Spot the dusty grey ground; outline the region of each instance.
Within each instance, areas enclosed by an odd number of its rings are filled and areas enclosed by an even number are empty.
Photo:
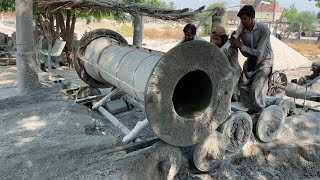
[[[44,89],[34,94],[23,97],[17,96],[0,100],[0,132],[2,132],[0,138],[0,179],[69,179],[87,177],[84,179],[100,179],[110,175],[108,179],[115,174],[119,177],[117,171],[111,172],[113,167],[108,167],[113,159],[122,159],[117,153],[110,154],[109,150],[117,146],[124,145],[121,141],[122,138],[120,132],[97,113],[89,111],[86,107],[64,99],[58,91],[54,90]],[[127,125],[131,128],[141,115],[135,109],[118,117]],[[102,128],[101,133],[87,134],[85,130],[84,126],[94,124]],[[153,137],[153,134],[148,128],[142,135],[142,139]],[[96,174],[96,169],[88,171],[94,167],[101,168],[103,172]]]

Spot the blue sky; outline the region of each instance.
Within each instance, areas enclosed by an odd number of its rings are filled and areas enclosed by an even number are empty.
[[[239,6],[240,2],[240,0],[163,0],[161,1],[168,2],[174,2],[177,8],[191,8],[195,9],[203,5],[207,5],[211,4],[215,2],[219,2],[223,1],[227,2],[227,6],[229,7],[234,6]],[[290,6],[291,4],[295,3],[296,8],[300,11],[306,11],[306,10],[315,12],[316,13],[320,11],[320,8],[317,8],[314,1],[309,2],[309,0],[278,0],[279,5],[286,8]]]

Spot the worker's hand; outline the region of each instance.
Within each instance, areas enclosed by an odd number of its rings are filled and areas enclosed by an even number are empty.
[[[233,46],[231,47],[237,48],[241,48],[242,44],[240,40],[241,39],[237,39],[233,37],[232,36],[229,40],[231,45]]]

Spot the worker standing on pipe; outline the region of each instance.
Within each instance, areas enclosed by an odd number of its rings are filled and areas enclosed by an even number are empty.
[[[194,24],[188,24],[184,27],[183,31],[184,35],[184,39],[178,44],[180,44],[184,42],[195,40],[199,40],[204,41],[206,40],[201,37],[197,36],[196,37],[196,32],[197,30]]]
[[[240,88],[240,99],[243,104],[252,112],[258,112],[266,106],[266,97],[268,86],[269,79],[272,72],[273,60],[274,57],[270,41],[270,35],[271,33],[267,25],[260,23],[255,21],[255,12],[254,8],[250,5],[246,5],[242,7],[237,15],[241,20],[241,22],[244,27],[242,34],[240,35],[240,39],[231,38],[230,41],[231,45],[236,48],[239,48],[241,52],[247,59],[243,66],[243,72],[241,77],[239,86]]]
[[[223,53],[225,53],[234,72],[233,73],[233,77],[234,89],[232,97],[233,100],[236,101],[238,100],[238,84],[241,74],[241,67],[238,60],[238,49],[234,47],[230,47]],[[212,39],[211,39],[214,44],[220,48],[228,41],[228,37],[226,34],[225,28],[224,28],[221,26],[217,26],[212,29]]]

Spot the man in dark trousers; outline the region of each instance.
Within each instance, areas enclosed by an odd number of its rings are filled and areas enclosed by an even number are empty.
[[[255,12],[254,8],[250,5],[246,5],[242,7],[237,15],[241,20],[241,22],[244,27],[244,29],[239,39],[231,38],[230,42],[233,47],[239,48],[242,54],[247,58],[243,66],[243,71],[241,77],[239,86],[240,90],[240,101],[248,108],[250,112],[258,112],[265,108],[266,104],[266,96],[268,88],[268,84],[270,76],[272,72],[273,62],[274,57],[270,41],[270,35],[271,33],[267,25],[260,23],[255,21]]]

